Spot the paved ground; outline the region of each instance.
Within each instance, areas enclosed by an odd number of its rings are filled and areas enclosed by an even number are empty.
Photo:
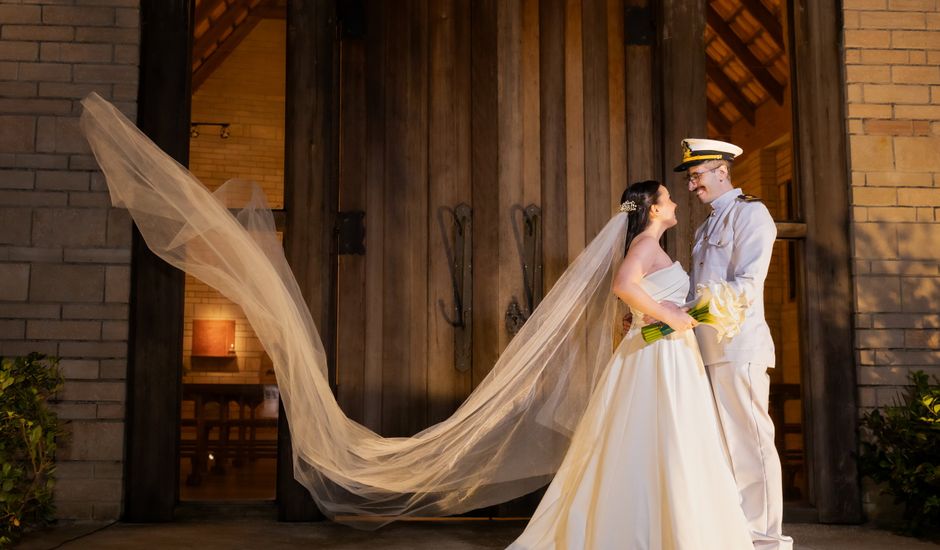
[[[333,523],[280,523],[261,518],[238,518],[228,521],[190,521],[167,524],[85,523],[64,524],[27,537],[17,548],[29,550],[43,550],[56,548],[79,549],[179,549],[190,548],[202,550],[241,549],[311,548],[329,550],[476,550],[505,548],[521,531],[525,523],[516,521],[490,521],[400,522],[372,532],[360,531]],[[939,544],[900,536],[863,526],[826,526],[814,524],[791,524],[786,527],[796,541],[796,550],[938,550]]]

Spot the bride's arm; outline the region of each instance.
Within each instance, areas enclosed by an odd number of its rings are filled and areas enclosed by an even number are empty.
[[[620,266],[614,280],[613,291],[616,296],[632,307],[648,315],[665,323],[677,331],[690,329],[698,323],[679,307],[667,303],[661,304],[654,300],[643,288],[640,284],[644,276],[652,267],[656,258],[660,253],[659,244],[650,239],[633,244],[626,257]]]

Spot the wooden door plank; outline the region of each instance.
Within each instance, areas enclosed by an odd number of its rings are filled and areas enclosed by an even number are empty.
[[[577,0],[566,0],[565,57],[565,99],[566,103],[565,116],[567,155],[566,169],[567,189],[567,234],[568,258],[573,260],[585,245],[585,137],[583,81],[583,58],[581,1]]]
[[[473,309],[474,313],[473,336],[473,385],[478,384],[490,370],[499,355],[499,333],[502,329],[502,315],[496,299],[498,280],[497,243],[498,239],[499,129],[497,121],[499,111],[498,100],[497,0],[479,0],[471,4],[471,169],[474,218],[473,231]]]
[[[365,43],[361,40],[347,38],[342,41],[340,61],[339,186],[338,198],[340,211],[366,211],[366,102],[365,79]],[[366,259],[364,255],[348,254],[337,256],[337,396],[339,404],[347,416],[359,422],[364,421],[364,370],[366,305],[365,294]]]
[[[386,135],[386,234],[396,236],[393,242],[386,241],[386,276],[396,284],[386,286],[387,305],[384,311],[385,347],[385,374],[383,382],[383,430],[386,435],[409,435],[424,427],[426,420],[427,386],[427,322],[426,313],[427,259],[427,0],[413,0],[388,13],[386,49],[387,110]]]
[[[524,200],[523,175],[523,116],[521,72],[522,68],[522,16],[523,0],[512,0],[499,3],[497,11],[499,63],[498,125],[499,131],[498,238],[498,269],[497,308],[504,313],[514,299],[524,308],[525,302],[522,287],[522,275],[520,249],[514,232],[521,222],[521,214],[518,209]],[[511,337],[506,329],[502,327],[499,333],[499,350],[504,350]]]
[[[567,227],[567,193],[566,184],[567,166],[566,141],[565,50],[565,0],[542,1],[539,12],[540,63],[541,157],[541,172],[542,188],[544,287],[548,292],[568,266]]]
[[[626,123],[626,94],[625,83],[626,79],[624,21],[624,0],[607,0],[607,10],[606,14],[608,34],[607,46],[608,50],[608,123],[610,170],[610,199],[608,205],[608,218],[617,211],[621,194],[628,183],[627,178]]]
[[[407,209],[411,241],[408,254],[410,287],[409,292],[411,317],[409,375],[411,382],[409,389],[409,419],[406,429],[410,435],[427,427],[428,377],[428,323],[427,312],[428,264],[428,110],[428,0],[414,0],[414,4],[409,11],[411,30],[408,52],[407,113],[405,148],[407,160],[408,204]]]
[[[541,191],[540,108],[539,39],[539,22],[540,0],[523,0],[521,8],[520,73],[520,88],[522,123],[522,181],[523,189],[522,206],[526,208],[529,204],[542,205]]]
[[[610,209],[610,157],[608,68],[607,13],[606,0],[583,0],[582,7],[584,127],[584,146],[585,242],[592,240],[609,218]]]
[[[385,46],[386,34],[385,11],[387,4],[384,0],[365,0],[366,32],[365,36],[366,150],[366,258],[365,291],[367,310],[365,325],[364,384],[364,425],[377,432],[382,430],[384,348],[385,272],[385,142],[386,136],[385,123]]]
[[[455,328],[449,321],[458,319],[453,279],[455,267],[450,259],[458,252],[453,249],[455,229],[453,211],[459,203],[470,203],[469,138],[469,87],[459,85],[469,67],[469,58],[462,58],[459,54],[469,52],[465,44],[462,48],[458,41],[470,39],[465,30],[462,35],[457,26],[468,24],[466,5],[459,5],[453,0],[431,0],[429,23],[429,130],[428,151],[429,207],[426,215],[429,222],[428,248],[429,254],[429,281],[426,306],[429,330],[428,353],[428,422],[433,423],[446,419],[463,400],[470,385],[471,372],[460,373],[455,369],[454,340]]]
[[[472,62],[471,57],[472,47],[471,42],[472,36],[471,21],[472,11],[470,3],[457,1],[455,5],[456,17],[454,46],[455,56],[455,93],[453,99],[455,114],[455,134],[457,155],[454,160],[460,175],[457,184],[459,200],[472,206],[473,202],[472,169],[472,146],[471,119],[472,111],[471,102]],[[473,373],[471,360],[471,370],[456,376],[454,390],[455,404],[460,405],[471,392],[473,387]],[[473,266],[471,262],[471,278]]]
[[[628,44],[625,48],[625,63],[626,69],[625,88],[627,143],[627,185],[640,181],[660,178],[660,162],[658,158],[660,147],[654,122],[654,114],[657,106],[654,100],[653,56],[652,45]],[[648,6],[648,0],[625,0],[626,7],[641,8]]]

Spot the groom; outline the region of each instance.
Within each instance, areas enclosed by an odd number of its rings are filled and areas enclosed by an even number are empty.
[[[792,539],[782,535],[782,484],[780,460],[774,445],[774,426],[768,412],[770,381],[767,370],[775,365],[774,345],[764,315],[763,289],[776,236],[776,226],[768,210],[759,199],[744,194],[731,183],[733,160],[743,152],[741,148],[729,143],[704,139],[682,140],[683,160],[674,170],[686,173],[689,191],[712,208],[711,214],[696,231],[692,254],[692,293],[697,283],[724,280],[746,296],[748,306],[745,321],[738,336],[719,342],[714,328],[700,324],[695,330],[712,386],[720,421],[745,514],[750,525],[755,548],[761,550],[791,550]]]

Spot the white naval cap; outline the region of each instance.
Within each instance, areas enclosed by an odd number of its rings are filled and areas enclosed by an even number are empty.
[[[693,138],[688,138],[681,141],[683,153],[683,158],[681,163],[673,169],[676,172],[681,172],[700,163],[712,160],[723,160],[732,161],[743,152],[743,149],[733,144],[716,140]]]

